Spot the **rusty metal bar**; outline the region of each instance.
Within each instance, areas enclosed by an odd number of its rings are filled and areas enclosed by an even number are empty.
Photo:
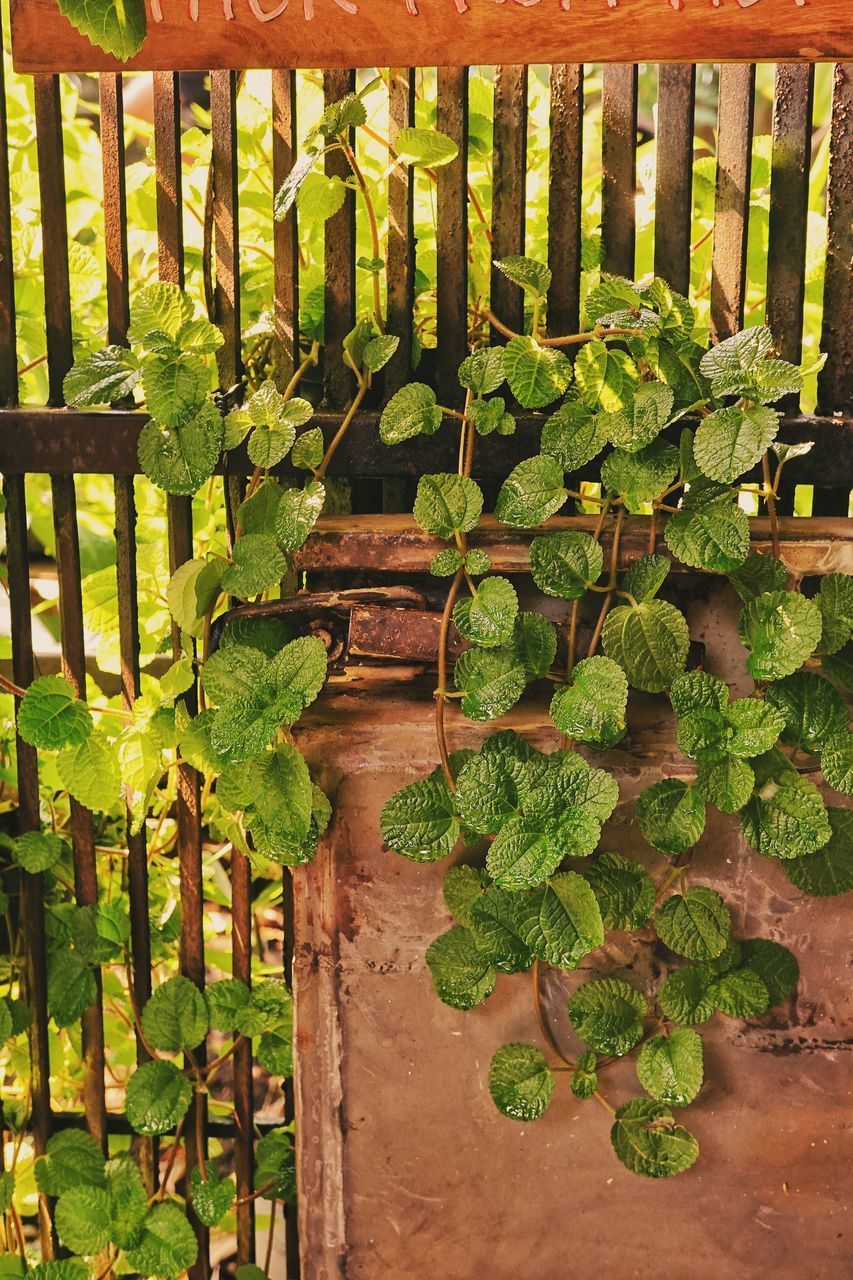
[[[548,328],[552,336],[576,332],[579,327],[582,230],[581,210],[583,135],[583,66],[574,64],[553,66],[551,74],[550,155],[548,211],[548,264],[553,277],[548,299]]]
[[[274,283],[274,322],[280,362],[279,380],[283,390],[299,361],[299,316],[298,271],[299,266],[297,212],[294,205],[282,221],[273,223]],[[273,140],[272,145],[273,188],[277,192],[293,166],[297,150],[296,127],[296,72],[284,70],[273,70],[272,75]]]
[[[853,410],[853,273],[850,266],[853,261],[853,61],[835,66],[827,207],[828,228],[821,349],[827,353],[827,362],[819,377],[819,404],[822,413],[841,413]]]
[[[0,404],[7,405],[16,403],[18,394],[17,377],[17,347],[11,206],[8,136],[4,68],[0,64]]]
[[[355,323],[355,192],[349,187],[340,210],[326,221],[325,242],[324,393],[326,403],[332,408],[342,409],[352,396],[354,383],[352,371],[344,362],[343,342]],[[324,102],[327,107],[355,90],[355,73],[347,69],[324,72]],[[326,154],[325,169],[327,176],[351,181],[352,175],[346,157],[339,149]],[[354,136],[350,130],[350,142]]]
[[[437,74],[437,97],[436,128],[453,139],[459,150],[458,158],[436,170],[437,223],[436,236],[437,356],[437,383],[439,396],[444,403],[454,403],[459,397],[457,369],[467,352],[468,254],[467,202],[468,68],[439,68]]]
[[[605,64],[603,71],[602,106],[602,188],[601,205],[602,263],[606,271],[629,278],[633,276],[635,261],[635,223],[637,108],[638,68],[629,64]]]
[[[525,239],[527,132],[527,97],[528,75],[526,66],[498,66],[495,76],[492,212],[492,260],[490,304],[493,311],[514,330],[522,331],[524,322],[524,296],[522,290],[495,267],[494,263],[506,256],[523,254]]]
[[[34,80],[42,230],[48,370],[51,403],[61,405],[63,380],[73,361],[72,333],[62,124],[59,77],[37,76]],[[63,670],[79,697],[86,697],[86,674],[79,546],[74,478],[67,474],[51,474]],[[83,1097],[89,1131],[105,1152],[107,1140],[104,1068],[104,1037],[100,971],[95,971],[97,998],[82,1016],[82,1046],[84,1066]],[[98,887],[92,814],[72,798],[69,805],[76,901],[81,906],[98,903]]]
[[[715,212],[712,257],[711,312],[711,333],[717,341],[726,339],[743,326],[746,283],[746,265],[754,107],[755,65],[725,64],[720,68]]]
[[[156,73],[154,79],[155,163],[157,194],[157,220],[160,278],[183,287],[184,282],[180,123],[180,77],[174,73]],[[182,917],[180,947],[181,973],[203,990],[204,969],[202,853],[199,774],[183,762],[178,767],[177,826]],[[193,556],[192,499],[169,497],[167,509],[170,572]],[[206,1160],[207,1138],[205,1097],[197,1093],[188,1114],[186,1132],[186,1161],[188,1170],[196,1165],[199,1146]],[[189,1273],[191,1280],[207,1280],[209,1273],[209,1233],[190,1210],[190,1217],[199,1242],[198,1259]],[[180,636],[173,633],[173,653],[180,657]],[[196,1052],[196,1061],[204,1061],[204,1044]]]
[[[389,396],[395,392],[408,380],[412,368],[415,249],[413,217],[412,167],[397,163],[388,176],[388,228],[386,274],[388,331],[401,339],[396,352],[385,368],[384,392]],[[413,126],[415,96],[414,69],[392,67],[389,74],[389,145],[393,157],[400,129]]]
[[[692,208],[692,181],[695,81],[695,65],[661,64],[658,71],[658,102],[657,107],[654,271],[685,297],[689,293]]]

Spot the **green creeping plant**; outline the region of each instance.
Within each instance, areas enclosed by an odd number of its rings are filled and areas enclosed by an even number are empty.
[[[491,1097],[502,1114],[527,1122],[545,1113],[561,1072],[578,1098],[596,1097],[610,1113],[612,1149],[630,1171],[648,1177],[668,1177],[692,1167],[699,1145],[674,1112],[697,1098],[703,1084],[703,1043],[695,1027],[718,1014],[751,1020],[795,994],[799,977],[796,959],[773,939],[739,938],[724,897],[695,878],[708,805],[735,816],[747,845],[778,862],[797,889],[822,897],[853,890],[853,813],[828,803],[809,775],[818,761],[827,787],[853,795],[853,742],[842,692],[853,692],[853,578],[829,573],[812,599],[791,588],[780,553],[774,506],[784,465],[809,447],[779,444],[776,401],[802,387],[802,371],[775,356],[771,332],[753,327],[709,349],[698,337],[690,304],[659,279],[638,283],[604,276],[585,301],[586,333],[545,339],[541,326],[551,275],[542,263],[514,257],[497,265],[525,291],[531,331],[516,335],[494,319],[507,344],[474,349],[458,369],[466,407],[453,418],[462,435],[458,473],[422,476],[413,512],[419,527],[448,544],[431,562],[434,575],[452,578],[444,613],[470,645],[448,675],[446,655],[440,653],[437,728],[442,766],[390,797],[381,816],[382,837],[390,849],[416,862],[432,862],[463,850],[471,860],[449,868],[443,894],[454,924],[427,949],[426,959],[438,997],[456,1010],[472,1010],[491,996],[499,976],[533,969],[537,1007],[539,966],[595,971],[574,988],[566,1013],[583,1049],[569,1058],[540,1018],[552,1060],[533,1044],[509,1043],[496,1050],[487,1076]],[[556,667],[556,630],[543,614],[521,610],[514,588],[469,541],[481,518],[484,496],[471,475],[478,437],[514,431],[513,401],[526,409],[548,407],[537,454],[516,465],[498,493],[494,514],[504,525],[537,529],[530,545],[530,574],[542,594],[568,603],[568,666]],[[685,776],[662,779],[640,792],[635,815],[647,848],[633,858],[610,850],[602,828],[619,800],[616,779],[573,749],[609,750],[626,735],[630,689],[670,698]],[[718,676],[689,668],[688,619],[665,595],[671,557],[700,572],[727,576],[743,605],[738,627],[755,693],[736,699]],[[561,745],[544,754],[511,730],[494,731],[476,751],[449,752],[444,725],[445,702],[458,699],[464,716],[479,723],[496,721],[543,678],[554,683],[550,714]],[[656,992],[641,988],[597,957],[609,930],[638,932],[638,948],[655,937],[673,960]],[[438,430],[447,415],[428,386],[414,382],[395,394],[382,414],[381,437],[389,445]],[[739,481],[761,463],[775,554],[751,554],[748,515],[739,502]],[[652,515],[648,552],[618,576],[619,541],[626,513]],[[633,1054],[640,1094],[613,1106],[598,1088],[610,1061]],[[548,520],[567,505],[599,516],[595,530],[549,531]],[[565,475],[600,457],[601,485],[570,490]],[[585,654],[578,653],[578,620],[587,601],[598,619]],[[607,564],[600,540],[605,529],[613,535]],[[656,552],[659,529],[671,556]]]

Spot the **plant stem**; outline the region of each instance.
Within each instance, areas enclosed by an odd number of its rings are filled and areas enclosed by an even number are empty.
[[[176,1126],[173,1143],[169,1155],[166,1168],[159,1189],[149,1201],[149,1204],[163,1200],[167,1194],[168,1184],[173,1171],[179,1149],[181,1136],[185,1117],[181,1117]]]
[[[357,374],[359,378],[359,385],[357,393],[346,414],[336,434],[330,443],[315,475],[317,480],[322,480],[326,473],[329,464],[337,449],[347,433],[352,422],[355,417],[368,389],[368,380]]]
[[[366,207],[368,217],[374,261],[379,261],[381,257],[381,249],[378,226],[374,206],[365,180],[355,155],[348,141],[342,137],[341,141],[346,158],[354,175]],[[380,333],[384,333],[384,322],[381,303],[381,295],[378,271],[372,271],[373,284],[374,318]]]
[[[616,586],[618,571],[618,562],[621,533],[625,516],[625,511],[623,506],[618,512],[614,531],[610,565],[609,590],[603,601],[598,619],[590,643],[587,656],[591,657],[595,654],[600,640],[605,621],[611,605]]]
[[[780,556],[780,539],[776,501],[776,495],[771,483],[769,459],[766,451],[762,458],[762,466],[764,490],[764,495],[767,505],[771,534],[773,554],[778,560]]]
[[[568,1069],[575,1070],[577,1065],[573,1060],[567,1057],[558,1044],[552,1028],[546,1016],[542,1003],[540,987],[540,962],[538,957],[534,960],[531,972],[533,1001],[538,1022],[543,1035],[555,1053]]]
[[[450,790],[455,793],[456,785],[451,766],[446,737],[444,717],[447,685],[447,644],[453,608],[464,574],[464,567],[460,567],[455,574],[449,590],[442,615],[437,654],[438,666],[438,686],[435,693],[435,730],[442,767]]]

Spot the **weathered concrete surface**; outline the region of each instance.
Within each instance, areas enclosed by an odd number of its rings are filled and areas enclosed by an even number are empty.
[[[609,1148],[609,1116],[593,1101],[578,1103],[561,1077],[551,1107],[539,1122],[525,1126],[499,1116],[488,1095],[486,1076],[491,1053],[503,1042],[522,1039],[544,1047],[532,1008],[529,976],[500,976],[494,996],[467,1015],[444,1007],[434,995],[423,958],[427,944],[450,923],[439,891],[447,863],[420,867],[383,851],[377,825],[382,803],[396,788],[434,766],[430,698],[410,700],[392,686],[380,695],[331,694],[319,705],[301,741],[337,806],[329,844],[298,878],[296,979],[298,1016],[301,1218],[305,1280],[468,1280],[483,1275],[493,1280],[701,1280],[726,1274],[745,1280],[847,1280],[853,1270],[853,1228],[850,1223],[853,1011],[849,973],[853,898],[817,901],[805,897],[789,883],[779,867],[745,848],[734,820],[718,814],[709,821],[692,881],[718,887],[732,908],[740,936],[763,935],[786,943],[799,958],[802,975],[796,999],[748,1024],[720,1016],[702,1030],[706,1045],[706,1085],[684,1118],[699,1140],[702,1156],[692,1171],[669,1182],[647,1182],[626,1172]],[[632,822],[636,792],[660,775],[688,772],[673,743],[671,716],[663,699],[631,699],[632,739],[601,759],[620,779],[621,803],[606,830],[606,846],[657,863]],[[569,1050],[580,1047],[565,1016],[565,994],[592,971],[617,966],[651,990],[668,963],[663,947],[616,934],[608,951],[575,976],[550,972],[546,992],[557,1034]],[[731,680],[743,655],[731,631],[731,602],[724,597],[698,605],[691,632],[716,654],[711,667]],[[540,699],[508,719],[548,749],[557,744]],[[614,1103],[640,1092],[630,1063],[608,1070],[601,1086]],[[475,744],[487,731],[449,716],[452,745]]]

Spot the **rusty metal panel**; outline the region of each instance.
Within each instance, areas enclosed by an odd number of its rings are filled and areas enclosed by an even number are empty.
[[[529,1126],[499,1116],[485,1087],[489,1060],[498,1045],[516,1039],[541,1044],[526,975],[503,976],[485,1006],[459,1014],[437,1001],[424,962],[425,947],[450,923],[440,893],[447,862],[417,866],[384,850],[378,830],[380,808],[391,792],[434,767],[430,688],[406,695],[394,684],[362,694],[347,685],[318,703],[299,738],[322,785],[337,797],[335,826],[315,863],[296,872],[297,1083],[303,1272],[307,1280],[466,1279],[483,1274],[494,1280],[591,1280],[595,1277],[702,1280],[709,1277],[846,1280],[851,1262],[845,1210],[849,1197],[849,1106],[853,997],[848,979],[853,901],[808,899],[790,885],[779,866],[747,849],[734,820],[714,815],[699,846],[698,878],[724,893],[742,937],[760,932],[789,946],[800,959],[801,979],[797,997],[762,1018],[743,1023],[718,1015],[705,1030],[708,1079],[689,1116],[702,1152],[695,1169],[665,1185],[636,1178],[623,1168],[609,1148],[607,1116],[592,1102],[580,1103],[562,1082],[545,1117]],[[675,747],[672,717],[663,699],[637,696],[632,702],[630,739],[601,759],[620,781],[621,802],[605,830],[605,847],[643,858],[649,852],[633,820],[636,793],[662,775],[680,775],[689,764]],[[650,941],[613,933],[606,957],[592,956],[579,975],[550,971],[544,990],[556,1035],[568,1050],[577,1043],[564,1011],[567,992],[597,969],[627,973],[642,986],[656,986],[665,965],[664,949]],[[694,636],[708,638],[711,668],[748,694],[736,632],[737,606],[726,588],[715,587],[692,621]],[[543,705],[518,710],[506,720],[546,750],[557,744]],[[606,1094],[617,1102],[639,1091],[628,1061],[607,1072]],[[449,713],[451,746],[475,746],[489,732]]]

